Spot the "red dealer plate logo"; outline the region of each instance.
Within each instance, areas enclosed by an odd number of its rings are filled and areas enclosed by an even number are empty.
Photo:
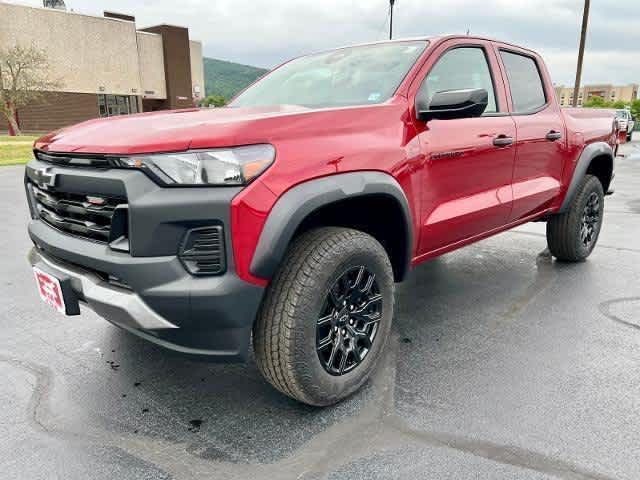
[[[51,275],[33,266],[33,269],[40,297],[44,302],[52,307],[60,313],[65,314],[66,310],[62,291],[59,280]]]

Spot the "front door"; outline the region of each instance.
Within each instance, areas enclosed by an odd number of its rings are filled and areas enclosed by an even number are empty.
[[[506,224],[511,208],[512,199],[511,184],[515,153],[516,131],[514,121],[507,111],[503,85],[493,80],[500,77],[491,72],[497,67],[495,54],[489,43],[480,43],[472,45],[456,45],[445,48],[426,75],[417,93],[429,99],[439,91],[483,88],[489,93],[489,105],[481,117],[446,120],[433,119],[426,122],[416,121],[421,148],[425,156],[423,172],[421,212],[422,225],[418,253],[422,257],[439,252],[458,243],[489,232]]]

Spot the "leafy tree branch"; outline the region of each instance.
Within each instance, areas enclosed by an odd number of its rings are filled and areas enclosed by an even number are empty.
[[[35,47],[25,47],[16,45],[6,49],[0,48],[0,112],[7,120],[17,136],[21,133],[16,118],[16,112],[21,108],[41,99],[45,92],[62,88],[62,84],[57,80],[51,79],[50,68],[45,52]]]

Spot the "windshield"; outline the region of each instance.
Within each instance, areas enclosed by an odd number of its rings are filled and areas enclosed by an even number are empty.
[[[410,69],[429,43],[425,41],[411,41],[370,45],[340,49],[295,59],[270,73],[238,96],[229,106],[236,107],[244,107],[291,104],[314,108],[319,108],[376,104],[383,103],[392,96]]]

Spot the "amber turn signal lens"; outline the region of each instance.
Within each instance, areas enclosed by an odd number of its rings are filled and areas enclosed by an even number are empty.
[[[270,159],[266,159],[264,160],[256,161],[248,163],[242,165],[243,176],[246,181],[249,181],[260,175],[271,163],[273,161]]]

